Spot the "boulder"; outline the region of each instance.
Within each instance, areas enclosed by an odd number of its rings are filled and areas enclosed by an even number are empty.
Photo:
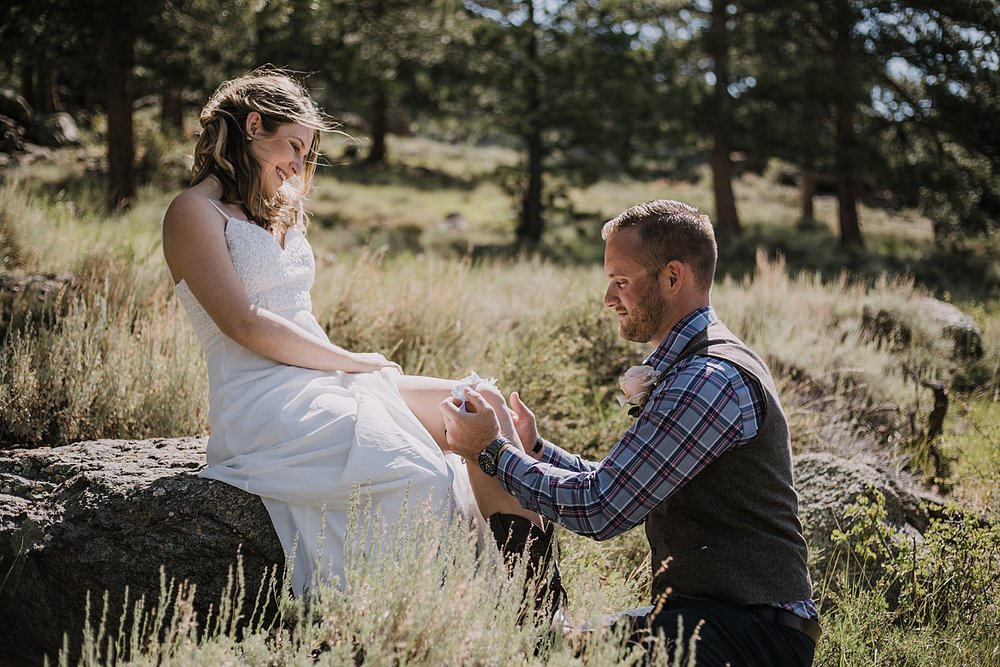
[[[882,309],[874,310],[865,305],[862,315],[861,331],[865,336],[879,345],[897,351],[909,347],[913,336],[913,326],[919,322],[920,327],[932,335],[947,342],[945,347],[950,347],[952,356],[960,360],[981,358],[984,352],[981,333],[974,320],[955,306],[931,297],[920,297],[907,304],[906,312]]]
[[[799,495],[799,509],[806,539],[809,546],[810,568],[815,583],[823,580],[834,560],[834,543],[831,536],[835,529],[845,528],[845,510],[863,496],[873,500],[876,490],[884,496],[888,523],[895,532],[918,538],[928,528],[930,517],[920,498],[903,479],[883,472],[863,462],[852,461],[827,453],[807,453],[794,457],[795,485]]]
[[[22,126],[28,126],[31,122],[33,115],[33,111],[25,98],[8,88],[0,88],[0,115],[9,117]]]
[[[65,112],[60,112],[52,114],[37,115],[33,118],[29,130],[29,138],[39,145],[54,148],[79,142],[79,132],[76,123],[71,115]]]
[[[11,328],[18,329],[29,319],[36,326],[51,326],[65,312],[77,290],[80,281],[74,274],[34,274],[18,272],[0,273],[0,339]],[[0,267],[7,265],[16,265],[21,261],[20,252],[16,243],[4,238],[0,229]]]
[[[87,591],[98,608],[104,591],[109,591],[109,632],[114,634],[126,586],[132,601],[144,596],[149,606],[159,598],[161,565],[167,579],[186,580],[198,586],[194,604],[201,620],[208,615],[208,605],[218,603],[238,551],[242,556],[247,588],[246,605],[253,604],[263,572],[283,563],[285,557],[260,499],[223,483],[197,477],[204,464],[205,437],[133,441],[99,440],[52,448],[0,451],[0,629],[0,665],[10,653],[38,663],[44,653],[54,658],[66,632],[72,649],[80,641]],[[833,550],[830,534],[841,525],[845,509],[875,488],[885,495],[889,522],[899,530],[917,535],[928,526],[928,513],[902,480],[864,464],[822,453],[797,455],[794,462],[801,514],[811,554],[811,568],[818,583],[826,572]]]
[[[932,327],[954,343],[954,355],[959,358],[981,358],[984,352],[981,333],[975,321],[969,316],[953,305],[930,297],[924,297],[917,300],[916,306],[921,317],[926,325]]]
[[[284,555],[261,499],[231,486],[196,476],[204,464],[205,437],[134,441],[100,440],[58,447],[0,452],[0,597],[0,655],[14,654],[38,663],[43,654],[54,657],[67,633],[72,652],[79,645],[88,590],[99,613],[103,591],[108,591],[111,637],[121,612],[125,587],[132,601],[144,596],[148,607],[155,604],[160,593],[161,565],[167,579],[186,580],[196,585],[195,606],[203,620],[210,604],[217,606],[238,553],[242,558],[247,589],[246,607],[253,604],[264,570],[283,563]]]
[[[10,117],[0,114],[0,152],[5,153],[14,153],[23,150],[23,127]]]

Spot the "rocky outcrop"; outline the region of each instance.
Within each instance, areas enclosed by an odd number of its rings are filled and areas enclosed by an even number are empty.
[[[24,149],[23,127],[12,119],[4,115],[0,114],[0,153],[14,153]]]
[[[925,297],[917,300],[917,308],[926,325],[940,331],[943,336],[951,340],[954,345],[954,356],[961,358],[981,358],[984,352],[981,333],[975,321],[955,306],[930,297]]]
[[[0,115],[7,116],[20,125],[26,125],[30,123],[33,116],[33,110],[24,97],[9,88],[0,88]]]
[[[810,567],[815,584],[829,571],[836,554],[831,536],[835,529],[845,529],[845,510],[863,497],[873,500],[877,491],[884,496],[888,524],[896,532],[919,538],[929,523],[929,515],[920,498],[901,478],[886,474],[865,463],[847,460],[828,453],[810,453],[797,456],[794,461],[795,485],[799,495],[799,509],[810,554]]]
[[[34,274],[18,272],[0,273],[0,339],[4,336],[10,327],[17,329],[28,319],[36,326],[51,326],[64,314],[79,286],[79,280],[74,274]],[[0,257],[13,265],[20,261],[17,244],[4,244],[4,238],[0,235],[0,252],[12,255],[11,257]]]
[[[60,447],[0,452],[0,658],[11,650],[37,663],[44,652],[54,657],[66,632],[72,646],[81,636],[87,590],[96,604],[105,590],[109,591],[109,623],[118,619],[126,586],[132,601],[144,595],[148,605],[159,596],[161,564],[167,578],[185,579],[197,585],[196,605],[203,620],[223,589],[238,550],[243,556],[248,605],[253,602],[262,571],[283,562],[284,556],[260,499],[225,484],[197,477],[204,464],[204,437],[134,441],[91,441]],[[795,458],[796,481],[814,576],[822,576],[834,550],[829,535],[841,524],[845,508],[876,488],[884,494],[891,524],[916,535],[928,525],[927,513],[903,482],[870,466],[825,454],[804,454]]]
[[[125,587],[132,601],[144,596],[148,604],[156,604],[160,591],[160,566],[168,579],[187,580],[197,586],[195,601],[205,619],[209,604],[216,604],[239,551],[242,557],[250,605],[264,570],[284,562],[283,552],[259,498],[222,483],[196,477],[204,462],[204,437],[159,440],[83,442],[61,447],[0,452],[0,645],[0,656],[8,651],[37,662],[43,653],[54,656],[66,632],[71,646],[80,642],[87,591],[99,610],[102,592],[109,591],[109,620],[113,625],[120,614]]]
[[[918,326],[937,338],[950,343],[952,357],[959,360],[981,358],[984,352],[981,333],[974,320],[953,305],[930,297],[921,297],[908,304],[907,312],[883,309],[875,310],[867,306],[863,309],[861,328],[863,335],[881,345],[893,350],[901,350],[909,347],[914,334],[913,327]]]
[[[64,111],[51,114],[38,115],[34,117],[27,133],[31,140],[42,146],[55,148],[79,142],[79,130],[72,116]]]
[[[11,89],[0,87],[0,168],[14,164],[26,164],[49,153],[49,149],[76,144],[80,142],[80,134],[76,121],[73,116],[65,112],[42,114],[33,112],[31,107],[24,98]]]

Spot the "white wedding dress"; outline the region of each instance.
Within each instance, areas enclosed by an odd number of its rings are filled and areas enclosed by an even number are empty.
[[[362,507],[370,497],[373,515],[378,512],[389,527],[406,518],[400,509],[424,510],[428,501],[439,515],[450,517],[457,511],[474,523],[481,522],[464,466],[455,454],[444,455],[424,427],[407,408],[396,387],[397,371],[388,369],[362,374],[317,371],[281,364],[250,351],[223,335],[182,280],[174,289],[191,320],[204,349],[209,375],[209,420],[211,428],[203,477],[220,480],[261,497],[286,554],[294,553],[292,588],[296,596],[309,586],[315,573],[326,580],[335,575],[343,588],[345,539],[372,539],[347,535],[349,507],[360,489]],[[268,231],[254,224],[223,214],[227,218],[225,236],[232,261],[253,303],[292,322],[323,341],[329,340],[312,313],[310,291],[316,270],[312,250],[300,228],[287,229],[284,249]],[[366,549],[380,546],[377,537],[372,544],[365,543]]]

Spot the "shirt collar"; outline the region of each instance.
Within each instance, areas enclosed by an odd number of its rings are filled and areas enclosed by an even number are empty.
[[[669,332],[653,352],[645,359],[644,364],[653,367],[660,371],[665,371],[673,364],[690,341],[711,324],[720,320],[711,306],[703,306],[693,311],[680,320]]]

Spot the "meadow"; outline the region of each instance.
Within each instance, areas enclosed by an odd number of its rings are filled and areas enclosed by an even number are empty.
[[[767,360],[779,384],[797,452],[827,451],[903,471],[956,505],[923,544],[892,552],[898,565],[867,585],[833,586],[842,573],[824,572],[817,589],[826,634],[817,653],[816,665],[991,665],[1000,662],[996,575],[1000,553],[1000,273],[996,238],[965,256],[936,249],[931,223],[912,211],[864,207],[861,212],[868,250],[846,252],[835,242],[835,200],[819,196],[815,221],[797,220],[797,190],[780,184],[776,165],[762,174],[745,173],[735,185],[746,237],[723,246],[713,304],[726,324]],[[459,378],[472,370],[497,377],[504,391],[517,390],[536,411],[543,435],[569,449],[600,458],[630,422],[616,400],[618,376],[649,350],[618,338],[615,318],[602,304],[600,224],[634,202],[670,197],[708,208],[711,198],[707,171],[696,180],[611,178],[591,185],[553,181],[556,202],[545,241],[537,249],[512,251],[515,209],[501,174],[517,162],[517,153],[499,146],[476,147],[411,137],[392,139],[390,166],[373,169],[340,162],[335,144],[307,207],[312,214],[308,235],[318,260],[313,309],[334,342],[351,350],[381,351],[411,373]],[[129,211],[109,216],[102,208],[99,148],[87,143],[2,175],[0,186],[0,267],[3,271],[75,275],[66,293],[40,306],[18,298],[4,302],[0,348],[0,447],[54,445],[88,439],[189,435],[207,431],[207,378],[199,344],[173,293],[160,251],[159,222],[172,195],[183,185],[187,146],[148,132],[139,164],[148,182]],[[185,615],[185,590],[165,591],[158,622],[170,630],[112,638],[110,645],[133,649],[127,664],[577,664],[628,664],[615,637],[580,645],[552,635],[546,625],[514,624],[517,584],[471,557],[472,549],[454,530],[445,537],[413,539],[401,557],[360,567],[348,591],[327,590],[309,605],[284,597],[278,625],[259,624],[241,635],[223,616],[212,626]],[[603,544],[562,533],[563,569],[574,619],[645,605],[649,582],[645,538],[636,532]],[[986,348],[980,360],[958,362],[912,304],[931,294],[953,302],[976,319]],[[860,327],[865,309],[896,311],[914,332],[907,347],[879,345]],[[943,435],[931,444],[922,437],[933,398],[913,377],[946,382],[951,402]],[[857,513],[854,536],[878,536],[885,518],[869,507]],[[106,639],[92,640],[81,664],[111,663]],[[908,597],[896,594],[903,577],[926,585]],[[846,558],[864,558],[857,539],[845,541]],[[930,445],[944,453],[947,467],[931,466]],[[948,604],[926,614],[929,603],[948,592]],[[447,576],[411,578],[413,571],[449,572]]]

